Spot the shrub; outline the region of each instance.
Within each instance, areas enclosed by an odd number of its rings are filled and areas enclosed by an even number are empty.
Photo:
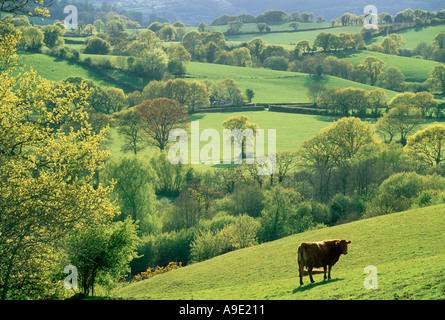
[[[87,40],[85,50],[84,48],[84,53],[89,54],[101,54],[105,55],[109,53],[111,49],[111,45],[105,40],[98,37],[92,37]]]
[[[172,270],[178,269],[182,267],[182,263],[180,262],[170,262],[166,267],[158,266],[151,268],[150,267],[145,271],[138,274],[133,278],[132,282],[137,281],[148,279],[156,275],[165,273]]]

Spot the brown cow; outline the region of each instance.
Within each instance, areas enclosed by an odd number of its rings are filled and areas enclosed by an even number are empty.
[[[312,270],[314,268],[319,268],[323,267],[324,271],[324,280],[326,280],[326,271],[328,266],[328,279],[331,279],[331,267],[336,264],[342,254],[347,254],[348,245],[351,241],[335,239],[337,240],[326,240],[318,242],[302,242],[298,248],[298,256],[297,256],[299,268],[300,285],[303,285],[302,276],[303,278],[304,267],[307,267],[311,283],[313,283]]]

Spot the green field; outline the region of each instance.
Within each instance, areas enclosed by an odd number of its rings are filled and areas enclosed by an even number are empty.
[[[372,90],[376,88],[371,86],[331,76],[324,76],[320,79],[307,74],[284,71],[278,71],[267,69],[236,67],[232,66],[191,62],[188,68],[188,72],[194,80],[198,80],[209,79],[215,82],[222,78],[231,78],[235,79],[243,91],[249,88],[255,92],[255,96],[252,102],[257,103],[296,103],[311,102],[306,94],[309,86],[315,81],[319,81],[324,84],[326,88],[337,87],[352,87],[361,88],[367,90]],[[396,94],[395,91],[385,90],[389,100]]]
[[[407,44],[402,48],[413,49],[420,43],[425,42],[431,45],[435,36],[440,32],[444,31],[444,25],[439,25],[437,26],[428,26],[424,27],[412,28],[398,32],[397,33],[401,34],[405,40]],[[375,42],[379,43],[383,40],[384,36],[380,36],[371,39],[368,44]]]
[[[303,141],[311,137],[332,122],[334,118],[323,116],[296,114],[292,114],[263,111],[252,111],[248,112],[236,113],[224,112],[218,113],[196,114],[191,116],[191,121],[199,121],[200,134],[204,129],[214,129],[219,132],[221,141],[221,159],[223,159],[223,129],[222,122],[228,118],[242,114],[248,116],[251,122],[258,124],[260,128],[265,130],[265,150],[267,153],[268,147],[268,133],[267,129],[276,129],[276,151],[294,151],[299,148]],[[112,142],[108,147],[111,152],[113,157],[118,157],[123,155],[121,149],[122,143],[120,138],[116,131],[112,128],[111,132]],[[138,156],[143,158],[151,156],[157,149],[153,147],[149,147],[138,154]],[[217,165],[207,165],[199,164],[194,166],[199,170],[205,170],[214,167],[220,167]],[[200,142],[200,149],[208,143],[206,142]],[[189,142],[189,150],[191,150],[191,145]]]
[[[303,30],[315,28],[327,28],[331,26],[330,23],[303,23],[299,22],[298,30]],[[289,22],[284,22],[282,23],[269,23],[268,25],[271,29],[271,31],[289,31],[294,30],[289,26]],[[248,32],[259,32],[257,27],[257,23],[245,23],[239,31],[243,33]],[[228,25],[214,25],[216,26],[211,25],[209,28],[210,32],[215,31],[226,32],[228,29]],[[186,26],[187,31],[197,31],[199,27],[195,26]]]
[[[310,231],[298,234],[275,241],[225,254],[203,262],[190,265],[152,278],[115,289],[112,293],[112,297],[127,299],[214,299],[241,300],[269,299],[290,300],[309,299],[315,300],[360,299],[445,299],[445,248],[443,244],[445,240],[445,205],[439,205],[354,222],[333,227]],[[299,287],[298,271],[296,256],[298,244],[303,241],[317,241],[337,238],[345,238],[353,242],[349,245],[348,255],[342,256],[332,270],[332,280],[324,282],[321,274],[314,274],[315,283],[311,285],[307,276],[303,277],[304,285]],[[364,266],[374,265],[378,272],[378,290],[369,290],[364,288],[364,281],[368,274],[364,274]]]
[[[256,37],[260,37],[265,40],[269,44],[280,44],[285,46],[289,49],[293,49],[296,43],[297,43],[301,40],[308,40],[312,44],[317,35],[322,31],[318,30],[312,30],[310,31],[293,32],[291,33],[287,32],[277,33],[237,35],[225,36],[229,41],[238,42],[247,42],[251,40]],[[321,30],[325,32],[330,32],[336,34],[343,32],[348,33],[357,33],[361,30],[361,26],[347,26],[343,27],[338,27]]]
[[[386,63],[386,67],[394,66],[400,69],[405,75],[406,81],[423,82],[430,77],[429,73],[436,65],[443,64],[439,62],[428,60],[421,59],[410,57],[406,57],[381,53],[377,52],[369,51],[364,51],[349,53],[342,52],[335,54],[338,58],[350,61],[353,65],[357,66],[364,59],[368,56],[374,56],[378,58]]]

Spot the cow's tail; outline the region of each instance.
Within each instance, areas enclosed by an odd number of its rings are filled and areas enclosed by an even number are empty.
[[[302,284],[302,278],[304,274],[304,262],[305,256],[304,249],[302,245],[301,244],[298,248],[297,259],[299,268],[299,272],[300,284]]]

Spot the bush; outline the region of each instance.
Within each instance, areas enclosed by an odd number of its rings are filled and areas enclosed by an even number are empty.
[[[289,66],[289,61],[287,58],[279,56],[271,56],[273,57],[269,57],[264,61],[263,65],[265,68],[269,68],[273,70],[276,70],[287,71]]]
[[[227,252],[257,244],[257,239],[256,237],[260,227],[260,223],[255,219],[247,215],[243,215],[236,218],[233,222],[219,230],[211,231],[213,230],[201,230],[200,232],[193,241],[190,248],[190,260],[193,262],[199,262]]]
[[[414,202],[419,206],[429,205],[433,203],[433,194],[442,194],[445,189],[445,178],[438,175],[421,175],[414,172],[401,172],[393,175],[384,181],[379,187],[377,196],[372,200],[371,204],[367,208],[365,216],[368,217],[396,212],[404,211],[410,209]],[[435,200],[440,204],[443,196],[437,196]]]
[[[84,48],[84,53],[89,54],[100,54],[105,55],[109,53],[111,49],[111,45],[105,40],[98,37],[92,37],[87,40],[85,50]]]

